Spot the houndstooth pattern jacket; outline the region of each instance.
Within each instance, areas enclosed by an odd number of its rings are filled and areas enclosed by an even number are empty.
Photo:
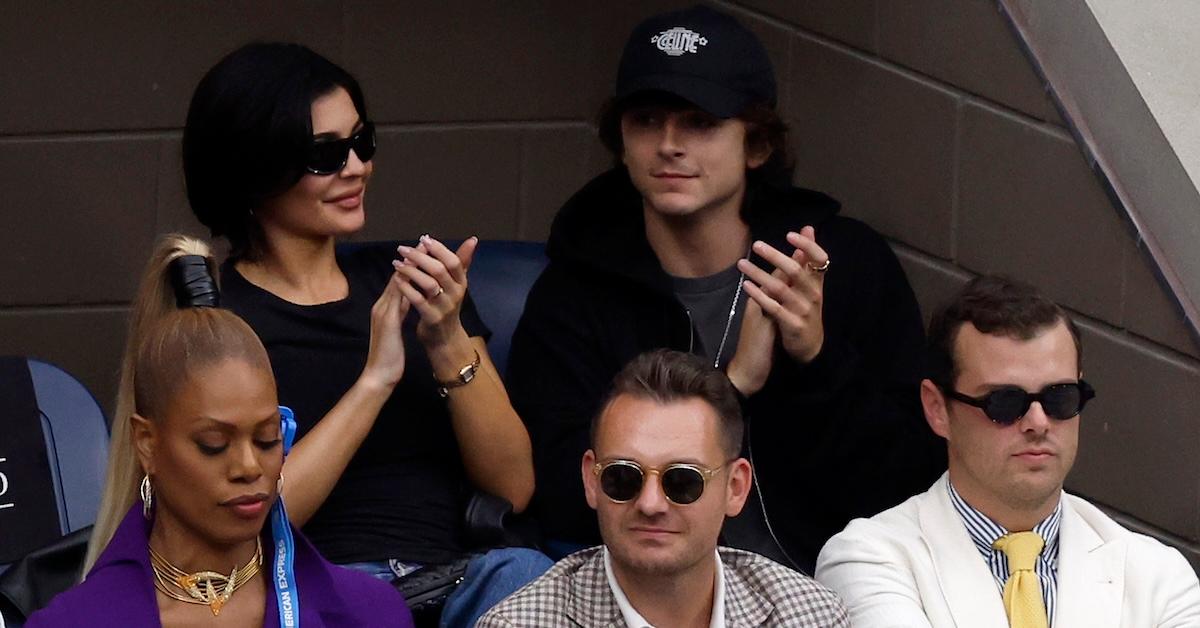
[[[833,592],[810,578],[756,554],[721,546],[719,553],[725,568],[725,619],[727,628],[849,628],[848,613],[842,600]],[[486,613],[476,624],[476,628],[625,628],[625,623],[607,581],[602,545],[578,552],[561,560],[542,576],[519,590]]]

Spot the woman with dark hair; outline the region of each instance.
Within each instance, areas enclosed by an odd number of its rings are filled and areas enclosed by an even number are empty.
[[[336,563],[353,564],[392,581],[418,569],[464,562],[469,550],[462,523],[467,497],[475,489],[503,498],[519,512],[528,504],[534,485],[530,441],[486,352],[487,331],[467,293],[467,271],[478,240],[470,237],[455,251],[427,235],[414,247],[364,246],[339,252],[335,241],[358,232],[365,224],[364,195],[373,172],[376,134],[358,83],[347,72],[308,49],[295,44],[251,44],[226,56],[202,78],[192,99],[183,138],[183,160],[189,202],[200,221],[232,244],[231,256],[221,268],[226,305],[244,318],[262,338],[274,368],[282,402],[295,409],[300,439],[288,460],[285,493],[290,512],[321,552]],[[459,592],[448,601],[444,622],[471,624],[478,608],[493,603],[548,567],[550,561],[532,550],[503,550],[472,561]],[[385,286],[396,284],[396,298],[388,300]]]
[[[254,332],[233,313],[219,308],[211,270],[216,269],[204,244],[181,236],[170,236],[162,242],[148,264],[135,305],[123,365],[109,458],[110,476],[129,480],[107,484],[97,528],[92,537],[93,558],[85,582],[55,598],[48,607],[32,616],[26,626],[310,626],[412,626],[411,616],[400,595],[383,583],[326,562],[301,535],[293,533],[280,499],[284,455],[294,429],[289,410],[278,406],[275,385],[266,352]]]

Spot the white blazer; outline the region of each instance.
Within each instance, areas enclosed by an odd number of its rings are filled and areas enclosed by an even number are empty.
[[[871,518],[853,520],[845,530],[830,539],[819,554],[815,578],[841,595],[849,609],[854,628],[1009,628],[999,588],[949,500],[945,473],[929,490]],[[1200,581],[1180,552],[1144,535],[1127,530],[1084,499],[1064,493],[1058,564],[1055,628],[1155,628],[1200,626]]]

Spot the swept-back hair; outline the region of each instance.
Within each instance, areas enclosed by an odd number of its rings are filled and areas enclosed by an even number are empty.
[[[1083,350],[1078,329],[1069,313],[1030,285],[1007,277],[984,275],[971,280],[956,296],[933,315],[928,334],[926,377],[941,388],[953,388],[961,369],[956,359],[954,349],[957,336],[964,324],[972,324],[980,333],[1028,340],[1062,320],[1066,325],[1075,344],[1078,371],[1082,369]]]
[[[111,539],[123,517],[138,497],[138,486],[143,473],[133,445],[131,418],[135,413],[151,421],[159,420],[170,399],[196,370],[235,357],[271,373],[268,356],[261,342],[250,327],[232,312],[220,308],[178,306],[171,274],[172,261],[185,255],[204,256],[210,276],[215,277],[216,265],[206,243],[174,233],[161,239],[146,266],[132,308],[120,376],[104,490],[96,523],[89,544],[83,570],[85,575]]]
[[[697,398],[709,404],[713,409],[718,419],[717,429],[721,448],[728,458],[736,458],[741,450],[744,431],[744,422],[736,391],[725,374],[711,366],[708,362],[699,356],[667,349],[658,349],[641,354],[629,362],[615,377],[611,389],[591,423],[591,445],[595,447],[595,439],[599,423],[604,413],[617,397],[625,395],[665,404]]]

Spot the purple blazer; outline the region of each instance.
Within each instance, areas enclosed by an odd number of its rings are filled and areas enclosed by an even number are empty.
[[[84,582],[56,596],[47,607],[33,614],[25,625],[29,628],[72,626],[93,626],[99,628],[161,627],[148,551],[148,541],[151,525],[141,514],[140,505],[135,505],[126,516]],[[411,614],[402,597],[392,586],[370,576],[333,565],[321,557],[302,534],[295,532],[294,570],[300,597],[300,628],[329,627],[412,628]],[[268,578],[263,628],[278,628],[279,620],[273,578]],[[264,547],[272,547],[269,538]],[[271,561],[268,553],[263,563]]]

